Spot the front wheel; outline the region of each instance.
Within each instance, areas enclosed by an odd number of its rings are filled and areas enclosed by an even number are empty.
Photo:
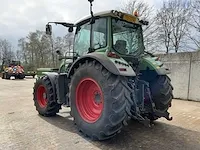
[[[2,73],[2,79],[5,79],[5,73]]]
[[[166,112],[169,108],[171,105],[171,104],[173,97],[173,87],[172,87],[170,78],[166,75],[162,75],[164,76],[158,76],[151,82],[150,83],[150,88],[153,102],[155,103],[156,109],[162,112]],[[155,121],[157,119],[156,117]]]
[[[80,66],[75,72],[71,80],[70,90],[70,94],[69,94],[71,102],[71,113],[78,128],[84,134],[96,140],[103,140],[111,138],[119,132],[123,126],[123,122],[127,120],[127,112],[130,111],[131,101],[130,93],[127,88],[127,79],[124,77],[118,76],[111,73],[102,66],[102,65],[95,61],[91,62],[85,63]]]
[[[33,89],[34,90],[33,95],[34,104],[36,108],[36,109],[40,115],[45,116],[52,116],[57,115],[55,114],[59,112],[59,109],[61,109],[61,105],[60,105],[56,102],[55,95],[53,92],[53,86],[50,80],[47,76],[45,76],[37,80]]]
[[[9,80],[11,77],[11,75],[7,72],[5,73],[4,74],[4,79],[5,79]]]
[[[20,73],[18,77],[20,78],[18,79],[24,79],[25,78],[25,74],[21,73]]]

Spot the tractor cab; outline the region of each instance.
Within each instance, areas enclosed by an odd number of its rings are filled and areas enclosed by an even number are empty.
[[[88,53],[98,51],[106,51],[108,56],[116,56],[111,54],[115,54],[124,58],[128,57],[139,56],[144,50],[143,36],[142,29],[142,25],[145,24],[144,21],[140,21],[137,16],[120,12],[113,10],[109,10],[111,11],[106,11],[95,14],[91,17],[91,16],[86,17],[75,23],[76,28],[75,37],[74,50],[77,54],[81,56]]]
[[[148,22],[139,19],[137,13],[129,14],[114,10],[108,10],[110,11],[105,11],[94,14],[84,17],[73,24],[72,23],[54,22],[49,22],[46,27],[46,34],[51,35],[52,31],[51,25],[49,23],[54,23],[62,25],[69,28],[68,32],[73,32],[75,28],[75,35],[74,39],[73,52],[65,52],[68,54],[74,54],[70,56],[63,55],[59,52],[56,53],[59,55],[60,60],[63,60],[62,66],[65,66],[74,62],[76,59],[88,54],[95,52],[102,52],[107,56],[111,58],[115,58],[120,57],[124,59],[129,62],[135,63],[135,59],[138,59],[140,55],[144,52],[144,47],[143,36],[142,25],[148,25]],[[67,60],[73,60],[71,61],[65,61]]]
[[[12,60],[9,65],[10,67],[13,66],[21,66],[21,62],[19,61]]]

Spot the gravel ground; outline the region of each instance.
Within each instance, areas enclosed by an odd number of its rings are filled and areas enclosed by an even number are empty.
[[[63,108],[56,117],[48,118],[39,116],[34,107],[32,97],[32,89],[35,79],[27,78],[24,80],[4,80],[0,79],[0,133],[0,150],[22,150],[26,149],[31,150],[52,150],[91,150],[101,149],[106,150],[118,150],[116,149],[125,150],[134,149],[141,150],[145,149],[152,150],[200,150],[200,103],[180,100],[174,100],[170,112],[174,119],[173,121],[168,121],[164,119],[159,119],[153,128],[148,128],[134,121],[130,121],[128,126],[125,127],[119,135],[109,140],[100,142],[91,140],[86,138],[79,133],[76,128],[71,117],[69,115],[69,109]]]

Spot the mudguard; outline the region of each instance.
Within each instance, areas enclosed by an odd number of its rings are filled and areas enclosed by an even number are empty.
[[[112,58],[105,55],[105,53],[97,52],[93,52],[95,53],[90,53],[76,60],[70,68],[69,71],[68,77],[70,77],[74,72],[74,68],[78,68],[80,63],[82,63],[86,61],[87,60],[95,60],[101,64],[108,70],[112,73],[116,75],[127,76],[136,76],[136,74],[130,65],[122,58]]]
[[[43,71],[42,76],[48,76],[48,78],[49,78],[51,83],[53,87],[53,91],[54,95],[53,93],[55,102],[57,101],[56,92],[56,86],[55,82],[56,80],[56,76],[58,76],[58,73],[54,72],[44,72]]]
[[[56,72],[54,73],[58,72],[59,69],[57,68],[38,68],[36,71],[36,79],[38,79],[39,78],[45,74],[52,72]]]
[[[139,66],[139,69],[142,71],[149,70],[154,71],[159,75],[164,75],[169,74],[171,73],[169,69],[165,66],[164,65],[161,61],[160,62],[158,57],[143,57]]]
[[[70,82],[68,78],[67,79],[67,75],[68,74],[64,73],[59,74],[55,72],[43,72],[43,76],[48,76],[53,87],[54,99],[57,103],[62,104],[64,103],[68,105],[69,103],[66,96],[69,90],[68,85],[69,81]]]

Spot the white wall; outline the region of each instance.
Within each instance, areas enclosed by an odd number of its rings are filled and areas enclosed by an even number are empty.
[[[174,88],[174,96],[175,98],[186,99],[191,100],[200,101],[200,52],[187,52],[187,53],[167,54],[158,55],[167,67],[171,70],[171,74],[169,75],[172,81],[172,84]]]

